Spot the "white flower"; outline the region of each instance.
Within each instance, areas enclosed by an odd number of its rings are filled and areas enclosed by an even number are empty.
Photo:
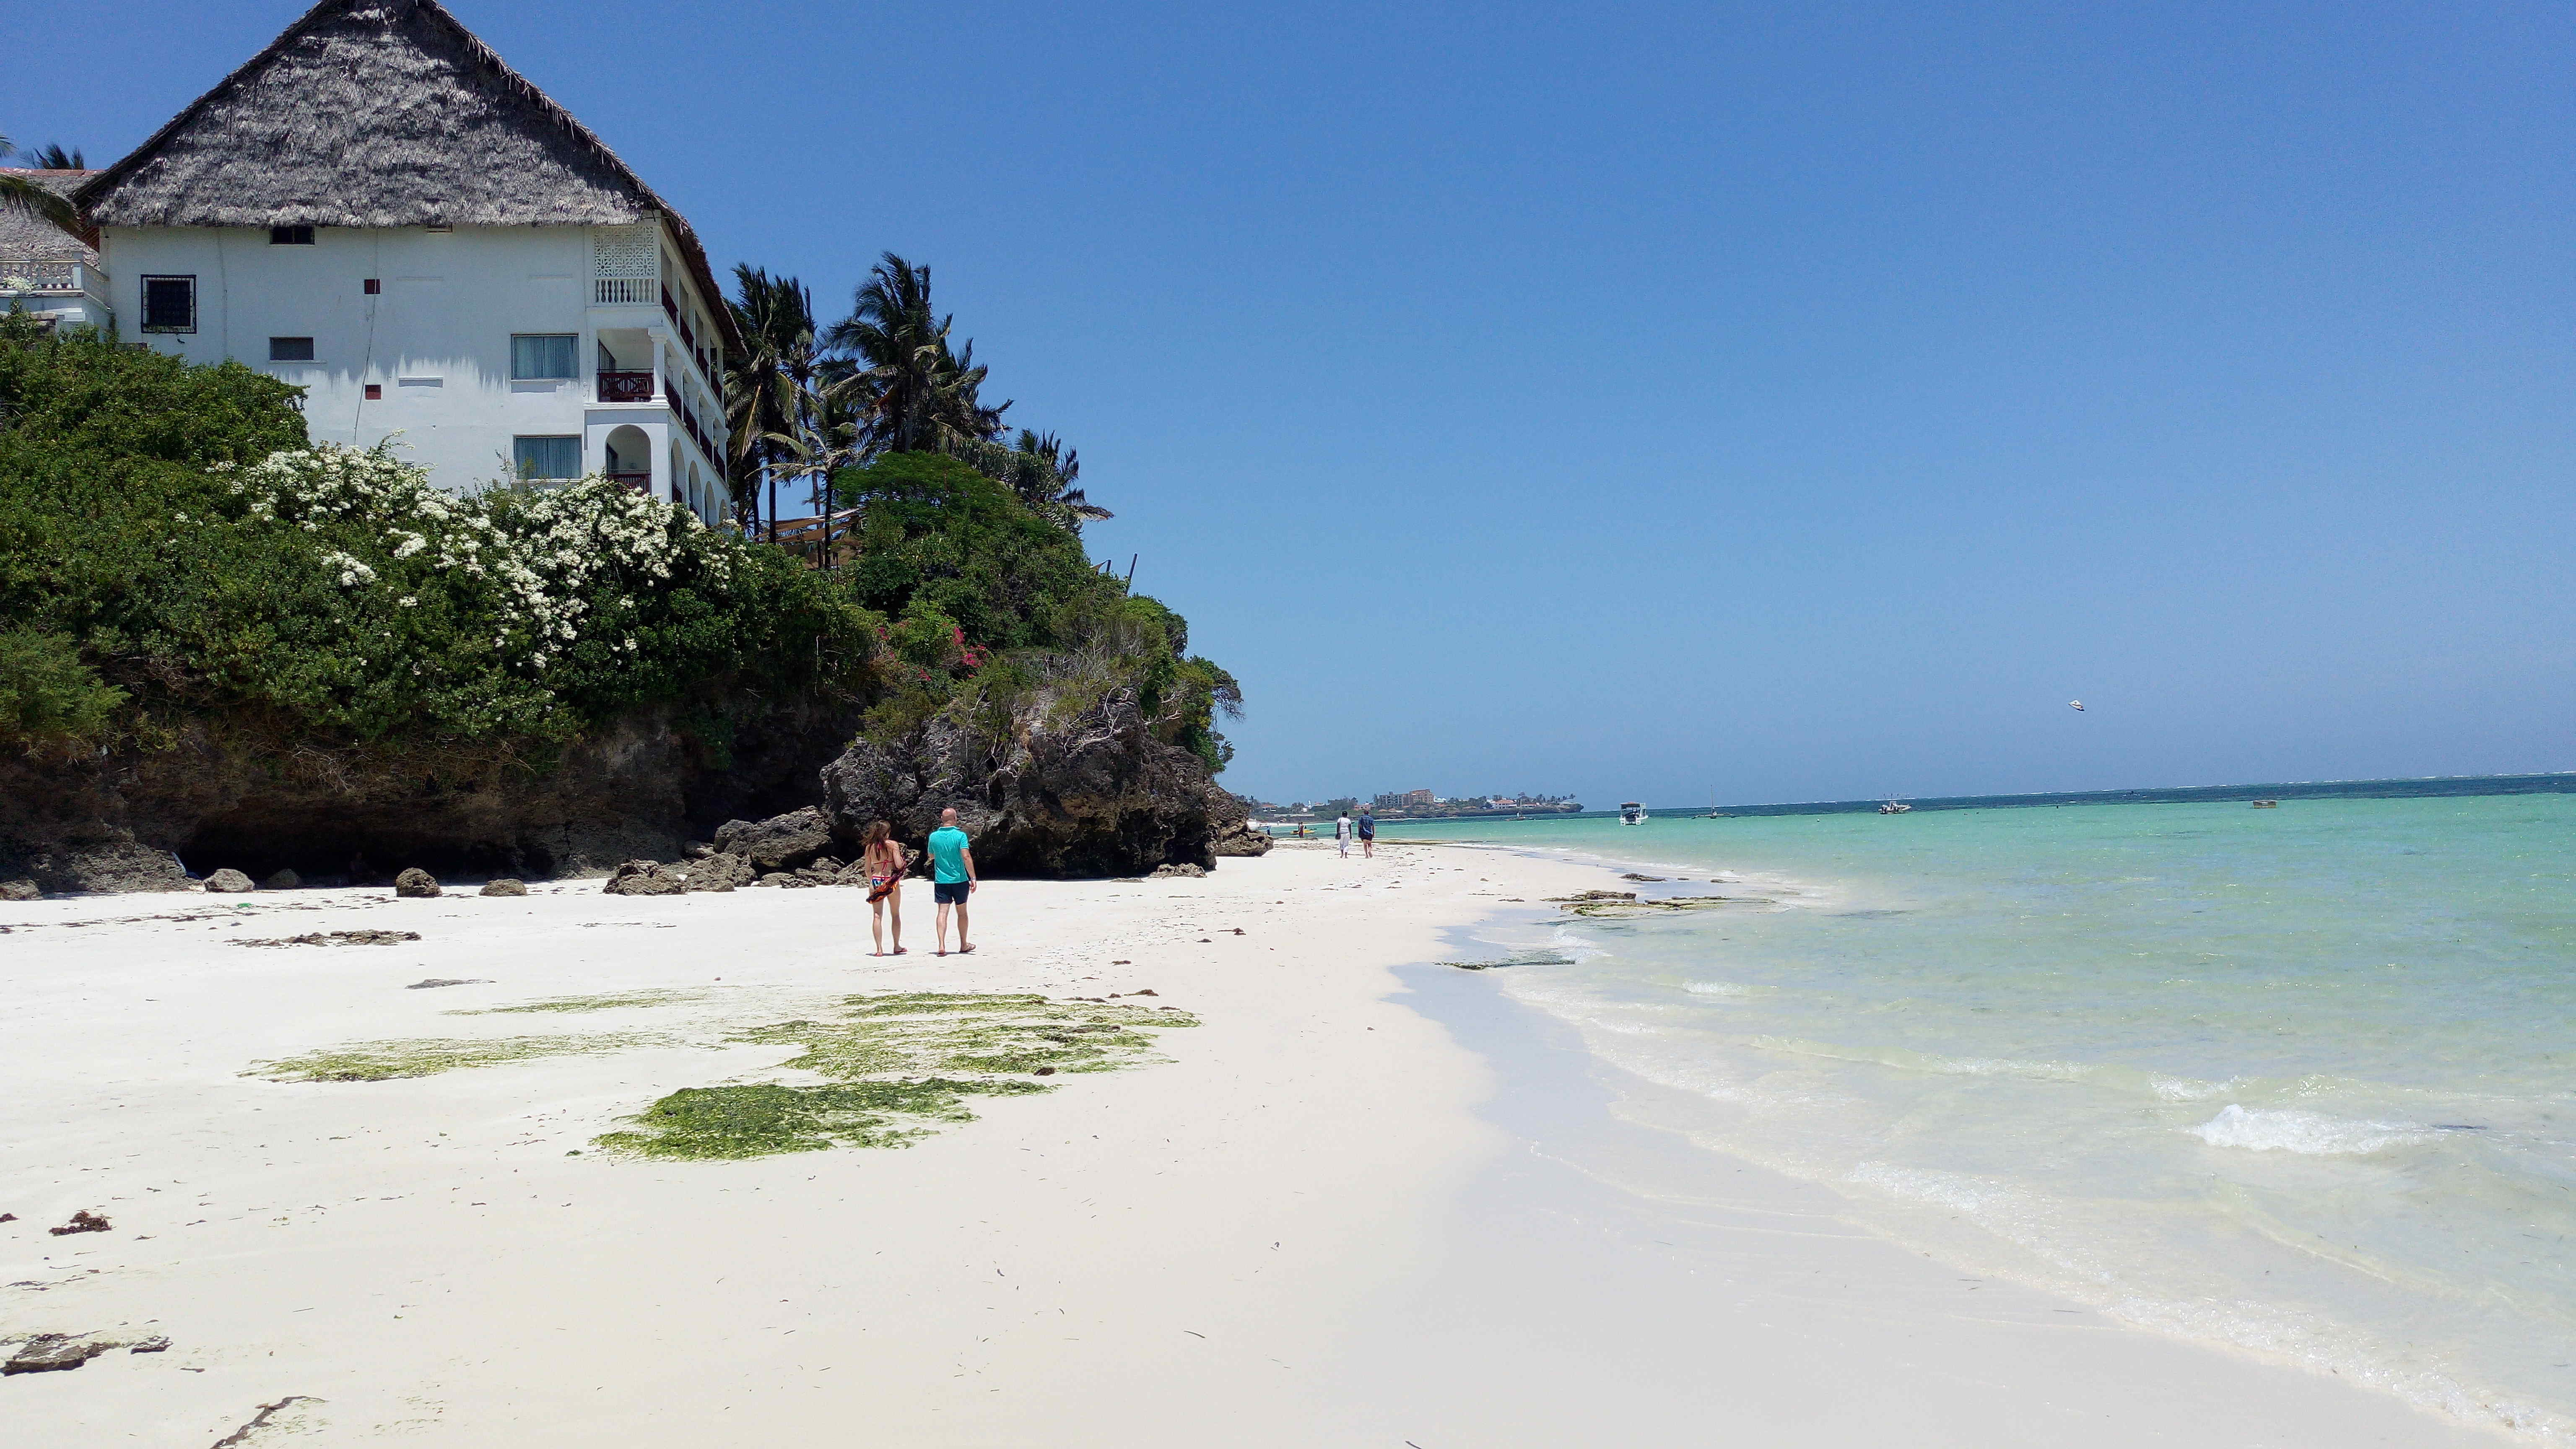
[[[399,607],[408,608],[417,607],[416,596],[403,596],[397,601]]]

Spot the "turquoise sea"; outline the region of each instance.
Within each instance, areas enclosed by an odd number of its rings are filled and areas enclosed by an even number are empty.
[[[2576,794],[2286,799],[2274,810],[2232,801],[1693,819],[1670,813],[1633,828],[1604,819],[1390,826],[1390,839],[1473,840],[1616,861],[1646,897],[1723,895],[1715,908],[1597,920],[1558,915],[1487,928],[1478,951],[1526,960],[1482,979],[1579,1027],[1594,1051],[1643,1080],[1625,1110],[1704,1144],[1839,1188],[1859,1219],[1961,1264],[2036,1281],[2133,1322],[2306,1362],[2460,1416],[2543,1438],[2576,1433]]]

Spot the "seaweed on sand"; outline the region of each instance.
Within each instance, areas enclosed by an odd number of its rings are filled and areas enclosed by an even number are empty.
[[[361,1042],[254,1065],[242,1074],[279,1082],[361,1082],[423,1077],[458,1069],[483,1067],[550,1056],[596,1054],[664,1043],[665,1039],[647,1034],[613,1033],[581,1036],[523,1037],[482,1040],[420,1039]]]
[[[517,1014],[524,1013],[570,1013],[657,1006],[696,999],[703,993],[663,989],[554,998],[514,1005],[454,1011],[447,1013],[453,1015]]]
[[[1053,1089],[1026,1077],[1109,1070],[1156,1060],[1148,1030],[1196,1026],[1188,1013],[1134,1006],[1051,1000],[1041,995],[914,992],[846,998],[843,1010],[824,1020],[792,1020],[735,1033],[735,1043],[792,1045],[802,1049],[780,1066],[828,1078],[821,1084],[751,1082],[683,1089],[659,1100],[634,1119],[634,1129],[604,1135],[596,1145],[614,1151],[661,1158],[735,1159],[839,1145],[899,1147],[948,1125],[975,1120],[964,1100],[971,1096],[1023,1095]]]
[[[970,1081],[934,1078],[911,1082],[874,1080],[811,1086],[753,1083],[681,1089],[662,1098],[634,1119],[637,1129],[601,1135],[595,1146],[650,1157],[714,1160],[743,1159],[785,1152],[824,1150],[836,1145],[896,1148],[937,1130],[940,1125],[971,1122],[975,1115],[962,1104],[968,1094],[1013,1095],[1050,1091],[1049,1086],[1025,1080]]]

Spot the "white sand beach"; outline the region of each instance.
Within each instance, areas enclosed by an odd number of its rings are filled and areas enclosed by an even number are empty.
[[[659,898],[606,897],[595,881],[536,886],[529,897],[393,900],[390,890],[97,897],[0,905],[0,1063],[0,1334],[166,1335],[170,1348],[0,1381],[0,1423],[10,1446],[210,1446],[283,1401],[241,1444],[1122,1446],[1873,1445],[2437,1445],[2499,1442],[2335,1379],[2152,1335],[2008,1283],[1982,1281],[1842,1223],[1832,1194],[1619,1124],[1604,1108],[1603,1068],[1468,973],[1415,968],[1453,954],[1446,932],[1613,879],[1600,869],[1483,849],[1388,845],[1373,862],[1298,843],[1192,881],[989,883],[976,898],[977,953],[933,958],[926,887],[910,887],[909,956],[872,960],[858,891],[765,889]],[[975,1117],[900,1149],[839,1148],[712,1163],[618,1157],[592,1141],[674,1089],[774,1076],[791,1047],[719,1042],[728,1029],[821,1013],[852,992],[1033,992],[1181,1009],[1201,1024],[1154,1034],[1162,1062],[1052,1078],[1053,1092],[968,1100]],[[625,1046],[379,1081],[280,1082],[245,1073],[255,1064],[365,1041],[622,1035]],[[239,947],[234,940],[369,928],[419,932],[395,945]],[[556,998],[662,992],[637,1004],[576,1012],[451,1015]],[[49,1234],[84,1209],[110,1231]]]

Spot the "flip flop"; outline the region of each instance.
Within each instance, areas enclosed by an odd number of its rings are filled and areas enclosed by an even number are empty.
[[[975,948],[970,945],[961,945],[957,954],[967,954],[972,952]]]

